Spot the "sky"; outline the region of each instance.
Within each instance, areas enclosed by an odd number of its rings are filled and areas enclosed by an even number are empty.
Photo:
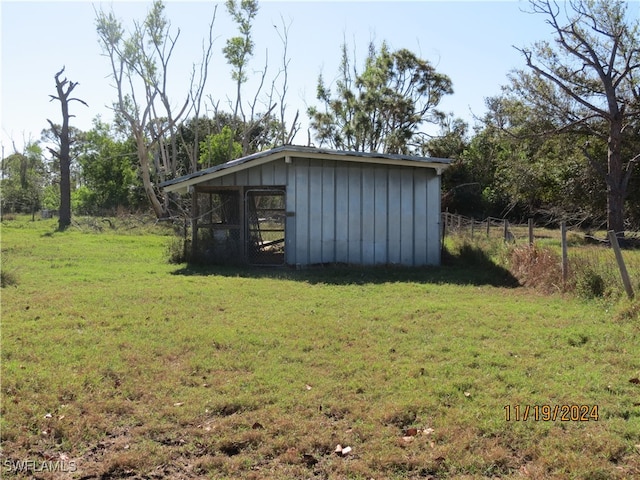
[[[511,70],[525,68],[523,57],[514,47],[528,46],[539,40],[551,40],[551,31],[543,17],[525,12],[529,2],[519,0],[487,1],[441,1],[425,0],[403,1],[284,1],[262,0],[253,33],[256,49],[249,68],[250,79],[244,90],[245,97],[251,97],[266,62],[268,85],[280,67],[283,50],[277,27],[288,24],[289,91],[286,102],[289,119],[299,110],[302,127],[293,143],[306,144],[308,138],[306,108],[317,104],[315,93],[319,73],[329,85],[337,76],[341,43],[347,42],[361,66],[371,40],[379,45],[383,40],[393,49],[407,48],[433,64],[439,72],[448,75],[453,83],[454,94],[444,98],[438,108],[470,123],[485,113],[485,98],[499,94]],[[113,114],[109,107],[115,98],[116,92],[109,77],[109,61],[101,52],[95,26],[96,11],[112,11],[129,30],[133,20],[142,20],[150,6],[150,1],[12,1],[0,0],[1,51],[1,142],[6,155],[22,149],[25,142],[39,140],[41,131],[49,126],[47,119],[61,124],[60,103],[49,99],[55,92],[54,75],[64,66],[64,77],[78,84],[72,94],[88,103],[88,107],[74,101],[71,105],[71,125],[84,130],[90,129],[94,118],[99,115],[103,121],[112,122]],[[206,91],[207,96],[225,109],[234,91],[229,68],[222,54],[226,39],[238,34],[222,2],[165,0],[165,11],[174,32],[181,31],[171,65],[170,94],[175,107],[184,103],[193,64],[200,60],[203,40],[208,36],[208,26],[214,13],[214,49]],[[640,2],[633,2],[633,8],[639,12]]]

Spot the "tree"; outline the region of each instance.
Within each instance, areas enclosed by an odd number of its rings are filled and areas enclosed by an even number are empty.
[[[391,52],[384,42],[379,52],[371,43],[364,70],[360,73],[351,65],[346,43],[342,47],[342,56],[335,96],[325,84],[322,75],[318,79],[317,97],[324,105],[324,111],[314,107],[308,109],[312,129],[321,145],[326,143],[335,149],[389,153],[410,153],[419,151],[424,135],[420,128],[425,122],[436,123],[444,116],[435,109],[444,95],[453,93],[451,81],[447,76],[437,72],[431,64],[405,49]]]
[[[44,186],[46,182],[46,171],[43,159],[41,147],[36,143],[31,142],[26,145],[23,153],[15,152],[2,160],[2,178],[0,186],[0,205],[2,212],[29,212],[33,214],[40,207]]]
[[[56,87],[57,95],[50,95],[51,99],[60,101],[62,113],[62,124],[60,128],[50,120],[48,120],[52,130],[59,139],[59,150],[49,148],[49,151],[60,161],[60,191],[59,230],[65,230],[71,223],[71,190],[70,167],[71,163],[70,148],[72,141],[69,132],[69,119],[74,116],[69,114],[69,103],[73,101],[77,101],[87,106],[86,102],[77,98],[70,97],[71,93],[79,83],[71,82],[65,78],[61,80],[60,76],[64,73],[65,67],[55,74]]]
[[[242,86],[247,80],[246,69],[248,62],[253,55],[254,49],[254,43],[251,34],[252,23],[258,11],[258,4],[256,0],[241,0],[239,4],[234,0],[227,0],[225,4],[228,12],[238,27],[240,35],[227,40],[223,53],[229,64],[232,68],[232,78],[236,83],[236,99],[233,108],[233,113],[234,117],[245,117],[243,109],[242,94]]]
[[[473,177],[481,184],[484,200],[497,209],[495,215],[509,215],[513,217],[533,216],[552,223],[562,220],[589,225],[601,225],[605,201],[604,184],[600,185],[595,179],[595,171],[584,156],[581,147],[588,138],[587,134],[574,132],[570,135],[553,135],[531,133],[553,131],[559,127],[556,121],[513,94],[506,87],[504,95],[486,99],[487,112],[483,120],[483,127],[478,129],[462,157],[464,162],[473,173]],[[592,141],[590,148],[594,151],[606,152],[606,145],[599,141]]]
[[[46,182],[44,188],[42,203],[42,208],[58,211],[61,205],[61,176],[60,159],[56,156],[56,152],[60,152],[61,148],[61,140],[59,136],[62,126],[54,123],[54,128],[50,127],[46,129],[42,130],[40,140],[42,145],[47,145],[47,149],[50,155],[44,158],[46,173]],[[73,197],[74,191],[79,182],[79,168],[77,162],[78,154],[82,147],[85,133],[76,127],[69,126],[68,130],[69,142],[69,157],[70,161],[69,170],[69,181],[71,193],[71,212],[75,211],[73,201]]]
[[[96,214],[106,211],[115,212],[118,207],[130,208],[136,208],[143,204],[143,190],[136,170],[136,148],[134,139],[119,137],[112,126],[103,122],[98,118],[94,120],[92,129],[86,133],[78,159],[80,165],[82,185],[77,191],[74,199],[79,209],[89,214]]]
[[[197,83],[195,79],[195,66],[191,84],[191,91],[186,93],[184,102],[176,109],[172,107],[168,90],[169,66],[180,32],[172,33],[170,23],[164,14],[164,4],[159,0],[155,0],[144,21],[134,23],[133,30],[127,36],[121,23],[112,12],[108,14],[101,11],[97,14],[97,30],[104,55],[110,59],[111,71],[118,97],[113,107],[119,124],[125,126],[135,140],[139,166],[145,192],[157,217],[162,218],[168,216],[169,200],[156,189],[157,183],[176,176],[178,170],[177,149],[178,136],[174,134],[181,119],[189,115],[189,105],[199,105],[204,85],[207,79],[206,66],[211,51],[213,20],[210,24],[209,47],[203,49],[202,67]],[[192,152],[191,157],[198,157]]]
[[[273,147],[275,143],[285,144],[290,143],[298,130],[297,113],[289,130],[285,124],[286,99],[288,88],[288,70],[289,60],[287,54],[289,25],[282,21],[282,29],[274,25],[283,47],[282,62],[280,69],[272,79],[270,91],[265,93],[264,98],[260,101],[267,78],[267,72],[269,63],[268,50],[255,92],[249,101],[243,101],[243,86],[248,80],[246,71],[254,54],[255,45],[252,35],[253,24],[259,9],[257,0],[227,0],[225,4],[227,11],[238,28],[239,35],[227,40],[223,52],[227,62],[231,67],[231,76],[236,85],[235,99],[229,99],[229,105],[233,113],[230,118],[219,110],[219,103],[212,101],[216,121],[223,119],[225,124],[230,126],[234,132],[233,137],[242,145],[242,155],[248,155],[267,147]],[[272,114],[279,102],[279,120]],[[218,134],[225,125],[219,123]],[[265,111],[260,111],[260,104],[264,105]],[[229,149],[233,150],[233,145],[229,144]],[[281,77],[281,85],[277,86]]]
[[[242,145],[233,139],[233,132],[229,126],[225,125],[220,133],[207,136],[205,140],[201,142],[200,153],[201,154],[200,161],[202,165],[207,167],[221,164],[236,158],[242,157]]]
[[[625,151],[625,132],[638,122],[640,109],[640,20],[626,17],[626,4],[621,0],[573,0],[562,5],[568,6],[565,21],[558,4],[549,0],[530,0],[532,11],[544,15],[554,32],[555,46],[545,41],[537,43],[531,48],[520,48],[530,72],[518,71],[512,78],[512,90],[527,104],[552,120],[553,132],[587,134],[607,142],[606,168],[602,167],[589,143],[585,144],[582,150],[592,167],[605,180],[607,192],[607,228],[620,232],[624,231],[624,204],[635,165],[640,161],[640,153],[635,151],[622,158]]]

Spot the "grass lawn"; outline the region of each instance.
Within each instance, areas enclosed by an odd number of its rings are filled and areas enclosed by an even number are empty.
[[[1,368],[1,466],[3,478],[154,479],[158,478],[347,479],[453,478],[624,479],[640,477],[640,380],[640,321],[637,308],[627,302],[588,301],[561,294],[546,296],[516,285],[506,270],[489,265],[413,269],[315,268],[297,271],[285,269],[198,268],[166,263],[167,235],[140,227],[111,229],[107,223],[83,223],[63,233],[55,232],[56,221],[19,219],[2,223],[2,268],[18,281],[2,289]]]

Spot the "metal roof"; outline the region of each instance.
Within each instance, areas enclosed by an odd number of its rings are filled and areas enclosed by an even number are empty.
[[[373,153],[349,151],[342,151],[303,146],[285,145],[237,159],[161,183],[159,186],[168,191],[186,190],[187,187],[222,176],[285,157],[316,158],[343,161],[351,161],[403,166],[434,168],[439,174],[450,165],[451,159],[424,157],[410,155]]]

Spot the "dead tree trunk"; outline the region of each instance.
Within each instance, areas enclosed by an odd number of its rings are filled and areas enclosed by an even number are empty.
[[[55,76],[57,95],[50,95],[51,100],[59,100],[61,104],[62,116],[62,124],[60,128],[53,124],[52,120],[48,120],[52,130],[59,140],[59,151],[49,148],[49,151],[60,160],[60,200],[58,229],[62,231],[66,229],[71,223],[71,191],[70,168],[71,161],[70,148],[72,141],[69,134],[69,119],[74,116],[69,114],[69,103],[75,100],[87,106],[86,102],[77,98],[70,98],[70,94],[78,84],[77,82],[71,82],[66,79],[60,80],[60,77],[66,68],[64,66]]]

